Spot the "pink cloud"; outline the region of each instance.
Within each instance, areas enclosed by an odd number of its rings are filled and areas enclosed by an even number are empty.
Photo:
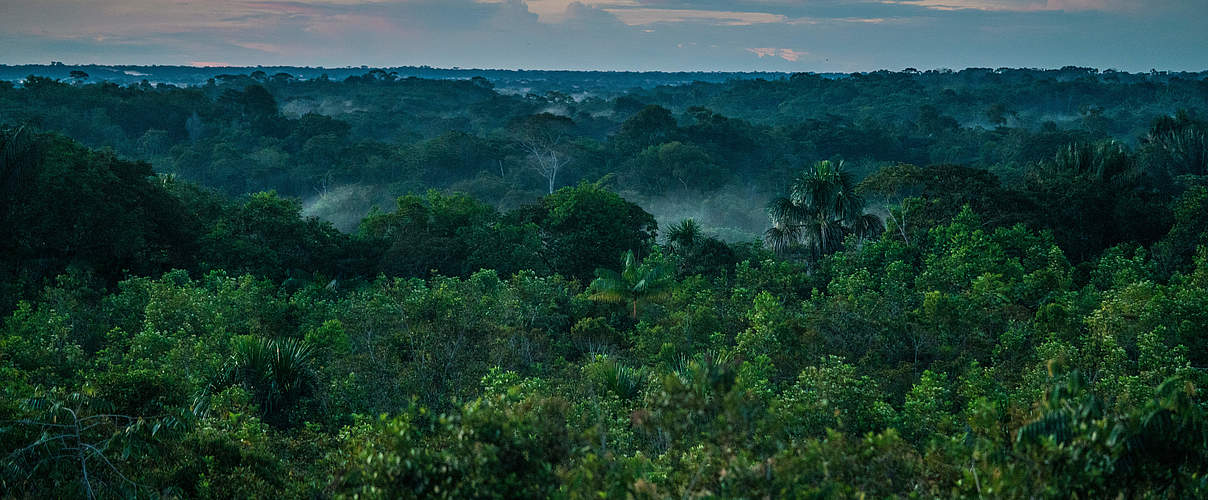
[[[935,10],[971,10],[1013,12],[1074,11],[1113,11],[1126,10],[1136,7],[1123,0],[882,0],[882,3],[919,6]]]
[[[709,10],[680,9],[636,8],[609,8],[604,10],[614,15],[624,23],[631,26],[639,26],[660,23],[674,23],[690,21],[710,21],[718,24],[730,26],[743,26],[759,24],[780,23],[788,21],[787,16],[760,12],[744,12]]]
[[[777,48],[747,48],[746,50],[755,54],[760,58],[771,56],[775,56]]]
[[[779,57],[787,61],[796,62],[802,57],[810,54],[806,51],[800,51],[792,49],[782,48],[765,47],[763,48],[747,48],[746,51],[753,53],[759,58],[770,57]]]
[[[808,55],[808,52],[804,51],[798,51],[791,49],[780,49],[779,54],[781,58],[791,62],[795,62],[799,60],[802,56]]]

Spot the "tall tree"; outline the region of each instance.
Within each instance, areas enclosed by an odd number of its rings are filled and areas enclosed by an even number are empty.
[[[652,244],[657,233],[658,226],[654,216],[598,184],[583,184],[573,187],[565,187],[542,199],[539,204],[524,206],[510,212],[507,217],[508,223],[520,226],[532,223],[538,227],[542,242],[542,256],[552,271],[587,282],[592,276],[595,269],[612,263],[626,251],[631,249],[641,252]]]
[[[547,181],[549,194],[554,194],[558,173],[571,162],[571,157],[567,150],[570,129],[574,127],[574,122],[569,118],[548,113],[543,113],[520,119],[512,125],[512,133],[518,143],[528,154],[534,169]]]
[[[804,249],[812,259],[836,251],[847,235],[853,234],[861,238],[874,236],[883,230],[883,223],[878,217],[864,212],[865,201],[856,191],[856,185],[853,175],[843,170],[842,162],[821,161],[808,168],[793,181],[788,197],[777,198],[770,203],[768,209],[772,224],[765,234],[765,242],[779,253],[789,253]]]

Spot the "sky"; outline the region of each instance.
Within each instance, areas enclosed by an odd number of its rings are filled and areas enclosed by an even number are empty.
[[[1208,69],[1208,0],[482,0],[0,0],[0,64],[64,62],[71,64],[125,64],[355,66],[432,66],[436,67],[669,71],[852,71],[986,67],[1059,67],[1071,65],[1130,71]]]

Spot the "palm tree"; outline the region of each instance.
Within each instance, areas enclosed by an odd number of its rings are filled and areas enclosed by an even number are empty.
[[[1184,175],[1208,175],[1208,135],[1202,130],[1198,130],[1192,127],[1186,127],[1181,130],[1169,132],[1160,137],[1157,143],[1166,153],[1168,160],[1167,164],[1172,176],[1176,177]]]
[[[778,253],[786,253],[803,246],[814,259],[837,250],[847,235],[853,234],[861,238],[871,237],[881,232],[884,227],[880,219],[864,212],[865,200],[856,192],[854,176],[843,170],[842,162],[835,164],[829,161],[821,161],[808,168],[794,180],[789,196],[775,199],[769,204],[768,211],[773,225],[765,232],[765,242]]]
[[[1109,140],[1096,143],[1083,143],[1071,144],[1059,149],[1055,154],[1052,166],[1059,171],[1088,176],[1092,179],[1104,182],[1136,180],[1142,174],[1137,163],[1124,145],[1116,140]]]
[[[236,339],[229,359],[224,370],[217,378],[201,395],[196,405],[203,409],[208,406],[210,394],[222,388],[233,385],[240,385],[249,391],[259,405],[264,418],[273,423],[282,423],[285,411],[312,391],[315,382],[314,349],[303,340],[289,338],[277,340],[260,337],[244,336]]]
[[[701,226],[694,219],[688,218],[670,226],[667,233],[667,243],[678,253],[682,253],[698,244],[703,237]]]
[[[669,295],[674,285],[672,268],[664,263],[652,264],[648,262],[638,263],[631,249],[622,257],[622,271],[618,272],[610,269],[597,269],[595,273],[597,277],[589,286],[590,300],[611,303],[631,303],[631,318],[636,319],[638,302],[659,300]]]

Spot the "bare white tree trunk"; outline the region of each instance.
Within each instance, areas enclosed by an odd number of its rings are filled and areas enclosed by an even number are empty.
[[[529,153],[534,169],[547,180],[549,194],[554,193],[558,172],[569,163],[570,159],[558,151],[557,144],[543,144],[526,141],[521,144]]]

